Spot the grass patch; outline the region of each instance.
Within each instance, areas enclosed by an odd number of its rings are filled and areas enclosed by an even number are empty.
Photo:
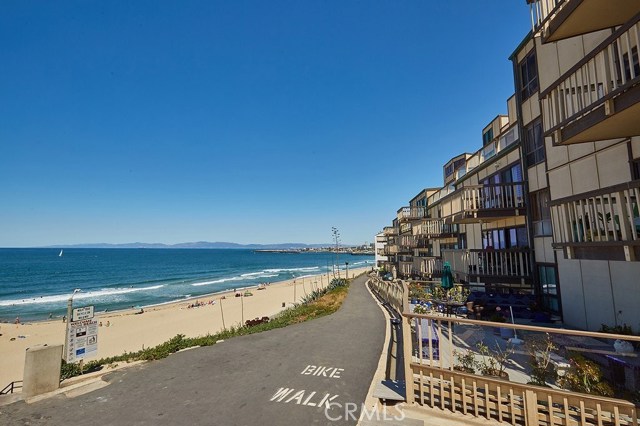
[[[62,363],[61,380],[100,370],[106,365],[110,365],[122,362],[146,361],[161,359],[175,352],[192,347],[213,345],[220,340],[225,340],[233,337],[247,335],[284,327],[331,314],[339,309],[347,295],[350,280],[340,279],[333,279],[327,288],[315,291],[304,298],[303,302],[286,309],[268,321],[252,326],[235,326],[217,333],[193,338],[188,338],[180,333],[171,339],[154,347],[147,348],[134,352],[126,352],[120,355],[82,363],[66,363],[63,359]]]

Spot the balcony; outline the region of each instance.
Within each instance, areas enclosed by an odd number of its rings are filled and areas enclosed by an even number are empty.
[[[579,35],[622,25],[631,19],[640,11],[640,3],[636,0],[618,0],[614,2],[599,0],[526,0],[530,5],[534,33],[541,35],[543,43],[556,41]]]
[[[403,207],[397,211],[397,218],[399,222],[416,220],[420,220],[428,217],[428,211],[427,207],[421,206],[413,206],[409,207]]]
[[[640,216],[639,212],[640,192],[640,180],[630,182],[550,202],[555,248],[563,248],[566,258],[578,259],[634,261],[640,259]]]
[[[638,58],[640,47],[640,13],[620,28],[540,94],[542,103],[545,127],[545,136],[553,136],[555,144],[562,145],[620,138],[640,135],[640,122],[637,118],[640,114],[640,64]]]
[[[455,224],[448,224],[442,219],[430,219],[413,226],[413,234],[417,236],[426,236],[432,238],[450,238],[458,235],[458,226]]]
[[[383,230],[384,235],[388,237],[398,235],[398,228],[393,226],[388,226],[390,227],[384,227]]]
[[[385,256],[389,256],[396,255],[399,251],[399,247],[394,245],[388,245],[384,247],[383,252]]]
[[[512,248],[499,250],[485,249],[443,250],[443,261],[449,262],[453,273],[461,279],[471,283],[476,282],[481,282],[486,284],[493,283],[516,284],[530,284],[533,278],[531,250],[527,249]]]
[[[401,235],[409,233],[412,234],[412,223],[410,222],[404,222],[399,224],[399,234]]]
[[[490,222],[526,214],[525,207],[525,200],[526,192],[525,183],[519,181],[518,183],[498,184],[466,186],[459,189],[459,199],[455,201],[453,214],[450,220],[453,223],[477,223],[481,221]]]

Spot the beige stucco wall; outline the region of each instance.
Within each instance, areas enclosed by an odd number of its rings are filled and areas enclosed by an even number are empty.
[[[552,200],[561,198],[626,182],[632,179],[628,153],[629,149],[626,141],[606,141],[602,142],[572,145],[568,147],[555,147],[547,151],[549,166],[548,176]]]
[[[543,91],[559,78],[579,61],[588,53],[612,33],[610,29],[600,31],[551,43],[542,44],[539,37],[535,38],[536,48],[536,57],[538,62],[540,91]],[[519,63],[526,54],[518,55],[518,61]]]
[[[599,330],[602,324],[612,325],[626,323],[636,330],[640,328],[640,312],[637,308],[637,297],[629,297],[637,295],[640,288],[640,282],[637,278],[640,274],[640,262],[603,261],[587,260],[565,260],[560,252],[558,254],[558,266],[560,274],[560,286],[562,295],[563,315],[565,323],[575,327],[593,330]]]

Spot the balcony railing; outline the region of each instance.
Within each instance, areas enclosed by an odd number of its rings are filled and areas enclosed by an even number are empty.
[[[398,228],[393,226],[389,227],[384,227],[383,230],[384,235],[388,237],[389,236],[397,235],[398,233]]]
[[[545,136],[553,135],[556,143],[575,143],[632,136],[638,133],[637,116],[630,111],[624,122],[619,122],[605,127],[604,120],[638,104],[638,95],[630,90],[640,83],[640,64],[638,58],[640,47],[640,13],[603,42],[540,94],[542,101],[545,129]],[[581,121],[588,116],[592,118]]]
[[[515,248],[511,249],[483,249],[445,250],[442,251],[443,260],[450,263],[452,272],[457,273],[458,275],[467,277],[467,281],[482,281],[487,278],[495,279],[526,280],[532,278],[532,273],[531,250],[527,249],[522,249]]]
[[[458,232],[458,224],[446,224],[443,219],[430,219],[422,222],[413,226],[413,234],[416,235],[433,237],[450,236],[456,235]]]
[[[640,11],[640,4],[635,0],[618,0],[613,3],[605,1],[563,0],[527,0],[530,5],[533,32],[541,36],[543,42],[556,41],[608,28],[612,28],[622,25]]]
[[[397,254],[399,251],[399,250],[398,246],[392,245],[388,245],[386,246],[385,246],[383,251],[384,253],[384,255],[388,256]]]
[[[566,2],[566,0],[527,0],[530,6],[532,26],[534,33],[542,30],[546,27],[548,22]]]
[[[399,234],[405,234],[411,232],[412,232],[412,223],[409,222],[399,223]]]
[[[526,192],[525,183],[519,182],[517,183],[497,184],[466,186],[459,189],[459,199],[452,202],[453,213],[453,222],[465,223],[466,222],[482,220],[498,219],[516,216],[524,214],[525,200]]]
[[[640,193],[640,179],[628,183],[554,201],[550,204],[553,227],[554,246],[558,248],[565,248],[567,257],[572,258],[592,258],[614,260],[635,260],[639,258],[640,252],[640,215],[639,211]]]
[[[637,408],[634,403],[619,398],[627,398],[639,390],[632,361],[634,353],[618,353],[616,346],[621,341],[632,348],[640,342],[640,337],[500,322],[494,322],[445,316],[434,309],[428,314],[416,314],[410,302],[408,284],[398,281],[390,282],[372,278],[369,282],[373,291],[402,316],[401,326],[404,375],[406,379],[406,400],[408,405],[449,410],[461,419],[459,423],[482,417],[487,424],[493,422],[517,425],[594,426],[612,425],[625,426],[638,426]],[[611,389],[614,398],[579,392],[584,388],[566,385],[561,379],[570,374],[576,377],[579,362],[602,374],[598,381],[608,387],[611,382],[624,389]],[[519,349],[513,346],[513,341],[495,337],[495,327],[501,333],[525,342]],[[540,374],[540,359],[547,360],[544,366],[545,374]]]
[[[397,212],[397,217],[399,221],[406,220],[417,220],[422,219],[428,217],[428,208],[424,206],[411,206],[409,207],[403,207]]]

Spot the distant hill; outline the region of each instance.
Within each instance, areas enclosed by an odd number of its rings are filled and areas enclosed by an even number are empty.
[[[242,244],[230,242],[211,242],[202,241],[198,242],[189,242],[174,244],[152,243],[141,243],[141,242],[117,244],[99,243],[95,243],[68,245],[58,245],[48,246],[48,248],[141,248],[164,249],[174,249],[178,248],[183,249],[296,249],[313,248],[332,247],[332,244],[314,244],[292,243],[266,244]],[[344,247],[343,243],[341,246]]]

